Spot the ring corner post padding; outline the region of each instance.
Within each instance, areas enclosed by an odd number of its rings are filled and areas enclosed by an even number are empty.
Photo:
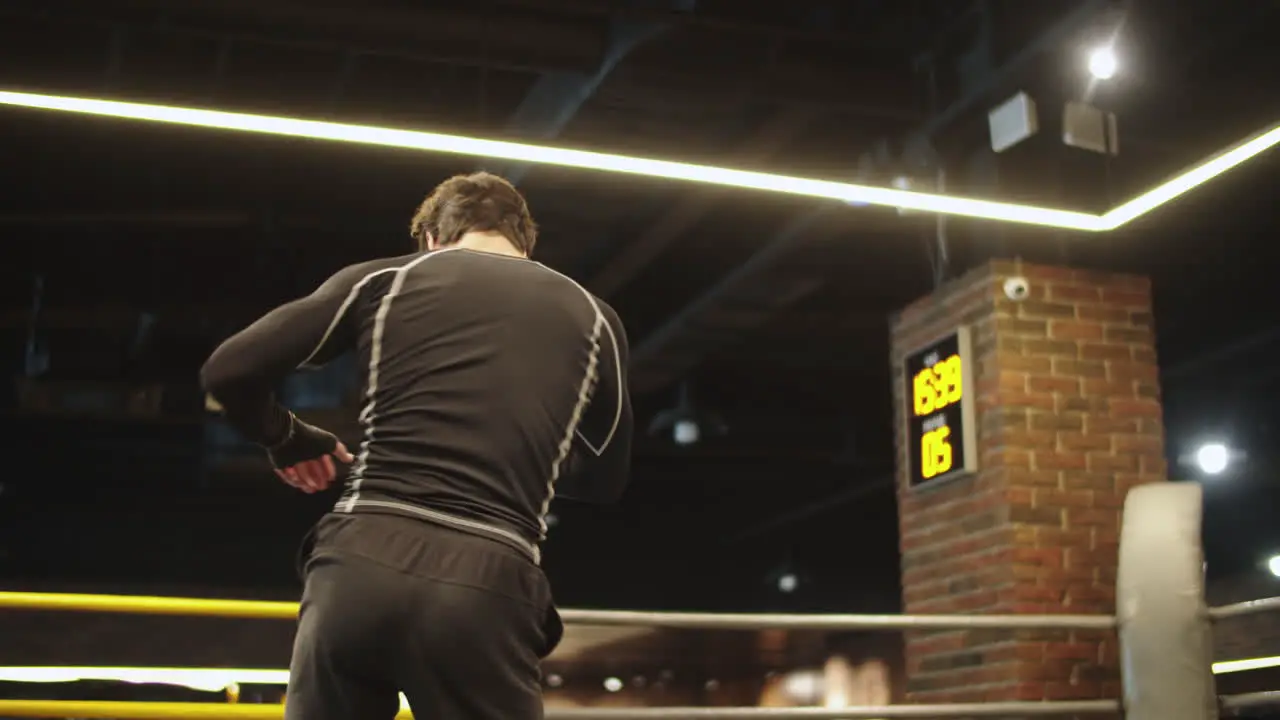
[[[1163,482],[1132,488],[1124,504],[1117,583],[1117,617],[1119,630],[1125,715],[1128,720],[1217,720],[1218,706],[1212,671],[1212,636],[1204,593],[1204,563],[1201,545],[1202,489],[1198,484]]]

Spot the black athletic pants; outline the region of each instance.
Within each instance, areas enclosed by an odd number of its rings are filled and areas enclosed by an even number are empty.
[[[563,631],[543,572],[520,552],[494,541],[396,515],[332,514],[316,526],[314,547],[305,555],[305,585],[294,648],[285,711],[286,720],[390,720],[399,710],[399,692],[404,692],[418,720],[540,720],[543,716],[539,663],[557,644]]]

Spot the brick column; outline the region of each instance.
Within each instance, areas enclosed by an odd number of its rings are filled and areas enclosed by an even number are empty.
[[[998,261],[979,268],[902,310],[892,321],[892,357],[897,437],[903,597],[906,613],[1113,613],[1120,508],[1129,487],[1166,480],[1158,374],[1154,346],[1149,283],[1145,278]],[[1117,649],[1112,633],[966,631],[907,635],[907,694],[910,702],[1091,699],[1119,696]],[[905,442],[908,401],[903,356],[962,325],[970,328],[974,393],[978,465],[973,474],[930,486],[908,487],[909,450]],[[1014,275],[1029,279],[1029,295],[1018,303],[1005,296],[1004,281]]]

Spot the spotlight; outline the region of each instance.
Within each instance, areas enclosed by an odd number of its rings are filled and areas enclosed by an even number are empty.
[[[611,693],[615,693],[619,691],[623,688],[623,684],[622,680],[616,677],[610,677],[605,679],[603,684],[606,691]]]
[[[1092,76],[1100,80],[1110,80],[1118,70],[1118,61],[1113,49],[1109,46],[1104,46],[1091,52],[1088,59],[1088,69]]]
[[[785,573],[778,578],[777,586],[780,591],[784,593],[791,593],[798,587],[798,579],[796,575],[792,573]]]
[[[658,413],[649,424],[648,433],[653,436],[668,435],[675,445],[684,448],[698,444],[704,438],[724,435],[728,430],[717,414],[696,407],[693,401],[689,384],[686,382],[681,384],[676,405],[670,409]]]
[[[699,441],[701,433],[701,429],[698,423],[691,419],[681,419],[674,423],[673,428],[673,439],[676,444],[686,446],[695,444]]]
[[[1271,557],[1268,561],[1268,571],[1275,577],[1280,578],[1280,554]]]
[[[1206,443],[1199,448],[1195,455],[1195,461],[1200,470],[1207,475],[1218,475],[1225,471],[1230,464],[1231,454],[1229,450],[1223,443]]]

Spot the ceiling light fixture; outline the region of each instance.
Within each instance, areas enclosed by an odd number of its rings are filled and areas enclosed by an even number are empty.
[[[1090,73],[1094,78],[1101,80],[1108,80],[1113,78],[1117,72],[1119,63],[1114,50],[1111,46],[1103,46],[1092,51],[1089,56],[1087,65]]]
[[[1104,232],[1118,228],[1280,143],[1280,122],[1102,215],[986,200],[724,168],[719,167],[453,135],[232,112],[18,92],[0,91],[0,105],[311,139],[346,142],[576,168],[694,182],[956,216],[1083,231]]]

